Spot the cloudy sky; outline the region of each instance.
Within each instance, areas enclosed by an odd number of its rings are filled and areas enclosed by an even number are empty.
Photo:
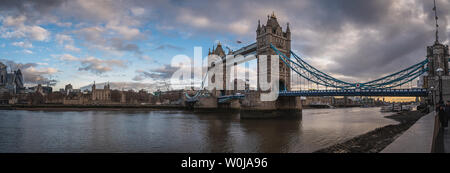
[[[257,21],[266,22],[267,16],[274,11],[284,29],[289,21],[292,34],[292,47],[294,51],[307,57],[306,60],[319,69],[344,80],[367,81],[409,66],[425,58],[426,46],[432,44],[434,40],[433,0],[289,0],[283,1],[249,0],[205,1],[155,0],[37,0],[32,1],[18,0],[0,1],[0,60],[13,68],[21,67],[28,85],[50,81],[56,81],[56,89],[61,88],[66,84],[71,83],[77,88],[95,82],[150,83],[166,78],[175,69],[168,65],[173,56],[183,54],[192,57],[194,46],[203,46],[203,55],[207,54],[208,48],[219,41],[233,50],[255,41]],[[438,0],[439,7],[440,41],[449,44],[450,22],[450,0]]]

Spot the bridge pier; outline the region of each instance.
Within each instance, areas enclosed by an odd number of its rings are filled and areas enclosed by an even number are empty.
[[[239,110],[241,108],[241,104],[239,99],[233,99],[228,102],[224,103],[220,103],[218,104],[218,108],[223,109],[228,109]]]
[[[217,98],[212,96],[210,97],[199,97],[198,100],[193,106],[194,109],[217,109],[218,107],[218,105]]]
[[[240,112],[240,119],[248,119],[271,118],[301,118],[302,112],[302,107],[300,97],[283,97],[285,96],[280,97],[275,101],[261,101],[260,97],[262,93],[258,92],[254,92],[246,94],[245,98],[242,102]]]

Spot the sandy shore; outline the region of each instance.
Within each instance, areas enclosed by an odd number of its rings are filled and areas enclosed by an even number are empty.
[[[411,127],[416,121],[426,114],[422,113],[418,111],[412,111],[408,112],[404,112],[397,114],[391,115],[386,117],[397,121],[400,123],[396,125],[390,125],[379,128],[362,135],[356,137],[345,142],[328,147],[314,152],[315,153],[378,153],[390,144],[405,131]]]

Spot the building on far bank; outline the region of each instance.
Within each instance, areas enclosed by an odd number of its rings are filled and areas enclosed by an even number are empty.
[[[24,90],[24,85],[23,76],[20,69],[19,69],[15,71],[11,71],[11,73],[8,73],[7,70],[7,66],[1,62],[0,63],[0,93],[7,93],[14,94],[18,93],[23,90]]]
[[[96,86],[94,81],[94,84],[92,86],[92,90],[91,92],[92,96],[92,100],[95,101],[101,101],[106,102],[111,101],[111,92],[109,83],[106,85],[104,85],[104,89],[96,89]]]
[[[39,85],[33,87],[29,87],[29,90],[32,92],[37,92],[43,94],[41,95],[46,95],[53,92],[53,88],[49,86],[42,86],[41,84],[37,84]]]

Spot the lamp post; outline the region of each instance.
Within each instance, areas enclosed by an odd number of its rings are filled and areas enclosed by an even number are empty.
[[[443,71],[445,71],[441,68],[438,68],[436,71],[439,77],[439,104],[442,104],[443,100],[442,95],[442,79]]]
[[[435,107],[435,98],[434,100],[435,96],[434,90],[435,90],[434,86],[432,86],[430,87],[431,99],[431,107],[434,111]]]

